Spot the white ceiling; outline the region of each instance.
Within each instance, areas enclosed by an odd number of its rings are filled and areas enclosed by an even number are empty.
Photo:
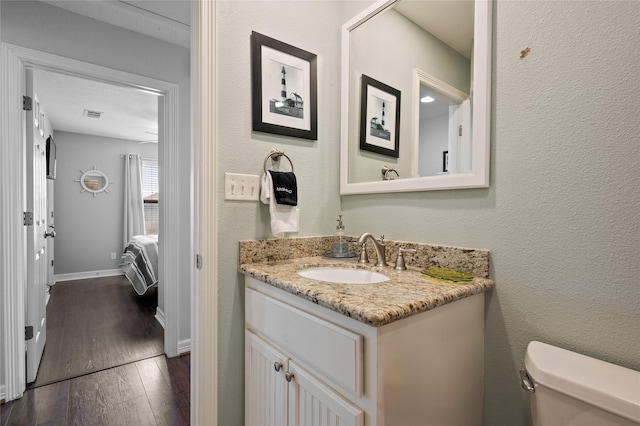
[[[465,57],[469,59],[471,55],[474,32],[474,0],[435,0],[423,1],[403,0],[394,5],[394,9],[422,28],[448,45]]]
[[[36,70],[34,75],[36,95],[54,130],[138,141],[157,141],[158,96],[133,89],[84,79],[48,71]],[[85,109],[102,112],[101,119],[90,118],[83,115]]]
[[[54,130],[139,141],[157,141],[158,96],[130,88],[103,83],[48,71],[36,70],[34,75],[38,99]],[[47,3],[70,11],[178,45],[186,48],[190,48],[190,26],[191,0],[126,0],[41,0]],[[89,118],[83,115],[85,109],[102,112],[101,119]]]

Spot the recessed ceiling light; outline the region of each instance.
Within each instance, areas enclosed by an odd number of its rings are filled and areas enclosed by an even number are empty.
[[[99,119],[103,113],[103,112],[96,111],[92,110],[85,109],[83,113],[84,116],[90,118],[94,118]]]
[[[427,103],[434,102],[435,100],[435,99],[429,96],[424,96],[426,97],[421,98],[421,102],[423,103]]]

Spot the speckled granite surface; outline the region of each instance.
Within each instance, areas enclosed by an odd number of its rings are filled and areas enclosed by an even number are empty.
[[[387,261],[392,266],[381,268],[357,263],[357,258],[344,260],[327,258],[321,255],[330,252],[335,236],[283,239],[240,241],[240,263],[239,270],[245,274],[317,304],[372,326],[381,326],[493,288],[495,284],[489,278],[489,251],[437,246],[416,243],[387,241]],[[319,266],[333,266],[368,269],[380,272],[389,277],[389,281],[377,284],[361,285],[329,283],[305,278],[297,274],[298,270]],[[472,283],[456,285],[436,282],[424,277],[419,271],[429,266],[436,266],[455,269],[470,273],[476,277]],[[398,247],[415,248],[419,253],[406,257],[407,271],[397,271],[393,268]],[[360,251],[355,243],[356,237],[345,237],[350,243],[350,249],[355,252]],[[369,257],[372,262],[376,259],[370,243],[366,247],[372,250]]]

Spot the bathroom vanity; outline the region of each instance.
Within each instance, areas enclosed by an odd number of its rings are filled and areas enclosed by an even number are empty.
[[[405,271],[359,264],[353,259],[339,260],[322,257],[323,249],[332,245],[328,236],[285,240],[244,241],[240,243],[240,271],[245,274],[245,425],[482,425],[482,397],[484,292],[494,287],[488,278],[488,252],[412,243],[400,243],[418,250]],[[372,269],[388,277],[389,281],[373,284],[339,284],[301,277],[297,271],[317,266]],[[434,265],[445,267],[465,267],[476,276],[471,284],[458,285],[428,280],[420,272],[421,268]],[[396,253],[394,242],[387,242],[390,257]]]

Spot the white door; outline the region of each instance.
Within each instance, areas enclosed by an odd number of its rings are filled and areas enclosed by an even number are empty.
[[[35,381],[46,340],[46,297],[48,266],[45,234],[47,230],[47,203],[46,190],[47,186],[46,171],[46,142],[44,136],[44,114],[40,111],[33,85],[33,72],[27,68],[25,78],[26,95],[32,99],[32,106],[30,111],[26,111],[26,150],[27,196],[26,211],[32,214],[32,224],[27,226],[27,287],[25,305],[27,334],[26,347],[27,354],[26,363],[26,375],[27,383]],[[33,327],[31,334],[29,327]]]
[[[47,267],[48,271],[47,278],[47,283],[49,288],[55,284],[54,263],[55,254],[54,251],[55,232],[54,215],[54,180],[47,179],[47,228],[50,238],[47,238],[47,245],[46,249],[47,255]],[[47,290],[46,300],[48,303],[49,293]],[[46,132],[44,136],[48,136]]]
[[[267,343],[246,329],[245,337],[245,426],[282,426],[286,424],[287,385],[284,374],[287,369],[287,357],[280,353]]]
[[[289,361],[290,380],[289,385],[288,426],[364,426],[364,412],[343,398],[306,371],[293,361]]]

